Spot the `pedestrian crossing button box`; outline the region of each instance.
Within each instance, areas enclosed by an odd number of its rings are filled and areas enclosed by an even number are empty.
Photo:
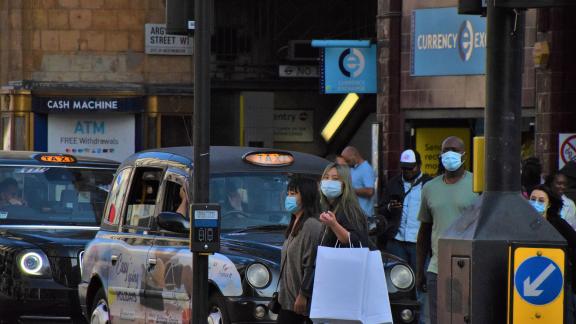
[[[220,208],[219,204],[191,204],[191,212],[191,252],[212,253],[220,251],[220,237],[221,229]]]

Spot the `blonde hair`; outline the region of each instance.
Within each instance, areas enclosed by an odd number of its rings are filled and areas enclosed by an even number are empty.
[[[335,199],[333,205],[329,202],[327,197],[320,191],[320,201],[322,210],[333,208],[333,212],[336,214],[341,213],[346,217],[347,221],[359,231],[367,231],[368,228],[366,216],[360,206],[355,192],[352,186],[349,166],[331,163],[324,169],[322,176],[322,180],[330,170],[335,168],[339,176],[339,179],[342,183],[342,192],[341,196]]]

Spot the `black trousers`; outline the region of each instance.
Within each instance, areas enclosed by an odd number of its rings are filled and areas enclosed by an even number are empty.
[[[289,310],[287,310],[281,309],[278,315],[277,322],[277,324],[312,324],[312,321],[306,316],[301,315]]]

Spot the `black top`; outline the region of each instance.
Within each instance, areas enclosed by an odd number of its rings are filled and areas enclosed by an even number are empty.
[[[567,258],[571,268],[571,275],[572,289],[576,294],[576,269],[574,268],[575,264],[576,256],[575,249],[576,251],[576,231],[563,219],[559,217],[549,217],[547,219],[552,226],[566,239],[568,247],[567,252]]]
[[[357,248],[362,247],[366,247],[372,250],[377,250],[374,244],[370,241],[367,229],[358,229],[350,223],[342,212],[338,211],[336,214],[336,219],[340,225],[346,229],[350,234],[350,240],[353,247]],[[321,243],[322,246],[331,247],[335,247],[339,243],[338,247],[350,247],[349,243],[343,244],[339,242],[336,236],[331,229],[324,225],[324,231]]]

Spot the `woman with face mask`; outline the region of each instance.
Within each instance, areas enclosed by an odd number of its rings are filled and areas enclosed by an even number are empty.
[[[319,207],[318,186],[317,181],[309,178],[293,178],[287,186],[287,196],[285,200],[285,210],[291,213],[291,220],[285,234],[286,238],[282,248],[280,281],[278,293],[278,300],[281,306],[277,321],[285,324],[312,323],[308,317],[311,297],[310,283],[313,275],[317,247],[320,241],[322,233],[322,225],[318,220]]]
[[[368,229],[366,216],[360,207],[351,182],[349,167],[331,163],[326,167],[322,176],[320,201],[322,212],[320,215],[320,220],[325,226],[324,232],[321,245],[325,246],[334,247],[338,240],[341,246],[348,246],[350,241],[356,247],[360,246],[374,248],[374,244],[368,239]]]
[[[574,285],[576,278],[576,272],[574,268],[576,257],[575,251],[576,249],[576,233],[572,227],[560,216],[560,211],[562,208],[562,199],[548,187],[544,185],[538,185],[531,190],[529,202],[539,214],[543,217],[566,239],[568,246],[567,259],[571,266],[572,271],[570,280],[567,285],[571,284],[572,294],[568,298],[574,298],[573,294],[576,292],[576,288]],[[572,312],[574,312],[573,299],[568,302],[568,309]]]

